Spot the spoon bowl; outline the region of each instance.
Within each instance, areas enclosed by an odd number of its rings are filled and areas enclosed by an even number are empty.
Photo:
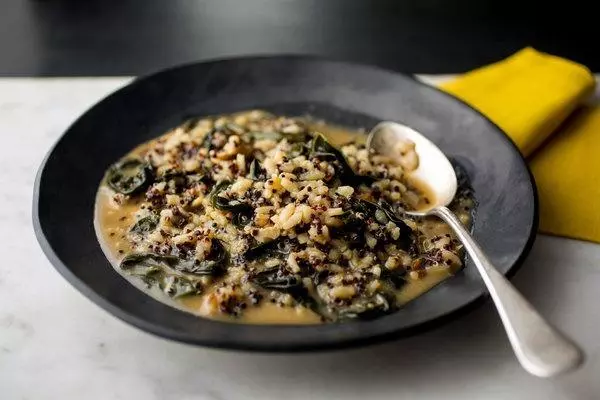
[[[367,148],[375,149],[378,153],[395,159],[400,155],[398,149],[398,142],[411,142],[415,144],[415,150],[419,158],[418,167],[410,173],[410,177],[427,184],[433,197],[428,208],[406,212],[412,215],[424,215],[431,210],[440,206],[447,206],[453,199],[457,190],[457,179],[452,165],[445,155],[435,144],[415,130],[407,126],[398,123],[385,121],[378,124],[371,130],[366,143]]]
[[[457,179],[453,168],[448,159],[436,145],[412,128],[393,122],[381,122],[372,129],[367,140],[367,149],[392,158],[398,158],[401,165],[405,143],[412,142],[418,159],[417,167],[408,173],[410,177],[415,178],[428,185],[435,198],[431,199],[429,208],[405,212],[410,215],[422,217],[432,215],[439,217],[451,227],[471,258],[483,280],[497,309],[517,358],[523,367],[532,374],[541,377],[551,377],[575,368],[581,364],[583,359],[582,353],[576,345],[543,318],[533,307],[491,263],[481,248],[460,221],[447,206],[454,198],[457,188]]]

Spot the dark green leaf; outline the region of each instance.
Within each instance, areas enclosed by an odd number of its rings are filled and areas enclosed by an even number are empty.
[[[266,172],[262,167],[259,162],[258,159],[254,158],[250,164],[248,177],[253,180],[256,181],[261,181],[266,179]]]
[[[363,199],[358,199],[353,202],[352,208],[356,212],[361,213],[370,218],[375,218],[375,214],[379,207],[377,204]]]
[[[136,221],[132,227],[131,226],[130,232],[140,234],[146,234],[150,232],[154,231],[159,221],[159,215],[155,213],[151,213],[151,214]]]
[[[211,202],[214,207],[220,210],[225,211],[236,213],[252,214],[253,210],[251,206],[247,203],[236,200],[229,200],[223,197],[219,196],[214,196]]]
[[[344,155],[341,152],[328,142],[326,138],[322,134],[318,133],[313,137],[311,148],[311,156],[314,156],[316,154],[322,154],[336,158]]]
[[[155,279],[159,275],[162,270],[160,267],[145,264],[141,264],[127,270],[132,275],[137,276],[143,278],[151,279]]]
[[[137,159],[128,159],[115,164],[109,168],[107,175],[107,183],[111,188],[120,193],[128,195],[137,193],[143,191],[150,185],[152,176],[150,165],[141,160]]]
[[[365,176],[357,175],[352,169],[345,158],[342,152],[329,143],[325,137],[319,133],[312,139],[310,157],[314,157],[329,160],[333,160],[337,162],[336,169],[341,183],[351,185],[358,185],[363,184],[368,186],[377,180],[369,176]]]
[[[150,287],[158,283],[164,274],[165,269],[170,268],[173,263],[177,262],[177,258],[172,256],[164,256],[152,253],[132,253],[123,258],[119,267],[129,274],[139,278],[149,287]]]
[[[161,278],[161,274],[159,269],[157,269],[155,273],[153,273],[146,275],[139,275],[131,274],[136,276],[145,284],[147,288],[150,288],[160,283]]]
[[[397,224],[399,223],[404,224],[404,223],[396,214],[392,208],[390,204],[383,200],[379,200],[378,206],[385,214],[391,221]]]
[[[331,233],[334,237],[341,238],[347,241],[350,246],[358,246],[365,243],[364,235],[366,228],[364,215],[351,210],[348,210],[338,217],[342,221],[343,227],[331,228]]]
[[[149,287],[157,285],[169,296],[175,298],[187,295],[196,294],[200,294],[200,284],[199,282],[185,276],[178,276],[173,274],[172,269],[181,270],[181,266],[186,264],[187,260],[181,260],[177,257],[168,255],[160,255],[152,253],[133,253],[125,257],[121,262],[120,267],[130,274],[139,278]],[[188,271],[183,271],[186,272],[193,273]]]
[[[228,253],[220,240],[212,239],[211,250],[206,259],[202,261],[196,260],[182,260],[172,266],[173,268],[179,271],[195,275],[219,276],[225,272],[228,261]]]
[[[220,196],[220,193],[226,190],[231,184],[229,181],[222,181],[216,185],[211,193],[210,198],[212,206],[222,211],[232,212],[233,216],[232,223],[239,228],[240,228],[246,225],[251,221],[254,211],[252,207],[247,203],[237,200],[233,200]]]
[[[405,247],[409,244],[411,240],[412,230],[395,212],[390,204],[382,200],[380,200],[378,205],[379,207],[393,223],[397,225],[400,230],[400,236],[399,240]]]
[[[406,283],[406,269],[403,267],[399,267],[393,270],[390,270],[386,268],[382,268],[381,277],[382,280],[387,280],[393,285],[395,289],[399,289],[401,287]]]
[[[163,255],[152,253],[133,253],[126,256],[120,263],[120,268],[135,274],[140,268],[153,267],[158,268],[164,271],[174,270],[195,275],[207,275],[216,276],[221,274],[225,271],[228,260],[228,254],[221,242],[215,239],[212,242],[211,251],[206,259],[202,261],[182,259],[178,257],[170,255]]]
[[[169,296],[173,298],[179,298],[184,296],[200,294],[201,292],[198,282],[192,281],[183,277],[174,276],[170,275],[163,278],[159,285],[162,290]]]
[[[332,314],[314,291],[304,286],[301,276],[287,273],[287,271],[276,268],[260,272],[251,277],[250,281],[261,288],[267,290],[273,290],[290,294],[296,301],[299,304],[310,309],[327,320],[333,320]]]
[[[287,274],[283,271],[279,269],[270,269],[258,273],[251,277],[250,281],[263,289],[279,291],[289,293],[296,292],[304,288],[301,277],[298,275]]]
[[[220,210],[227,211],[231,211],[230,206],[230,200],[224,197],[220,196],[221,193],[225,191],[231,185],[231,181],[221,181],[214,187],[210,195],[210,199],[212,206]]]
[[[290,158],[293,158],[306,154],[309,149],[306,144],[306,143],[301,142],[297,142],[292,145],[290,151],[289,156],[290,154]]]
[[[167,267],[171,267],[179,261],[179,257],[168,255],[161,255],[153,253],[131,253],[123,258],[120,264],[120,268],[126,270],[132,269],[137,266],[152,266],[162,268]]]
[[[374,218],[379,207],[374,203],[360,199],[353,199],[350,203],[350,209],[345,211],[339,218],[342,222],[342,227],[333,229],[333,234],[337,237],[342,238],[352,245],[357,246],[365,243],[364,232],[365,234],[367,219],[370,218]]]
[[[218,195],[221,192],[228,188],[231,184],[231,182],[229,181],[225,180],[217,183],[213,188],[210,194],[211,198],[214,196]]]
[[[236,200],[231,200],[219,195],[223,192],[231,185],[231,181],[222,181],[217,184],[212,191],[210,196],[211,204],[216,208],[223,211],[239,211],[241,207],[246,207],[249,206],[245,203]]]
[[[257,259],[268,255],[273,249],[276,244],[277,239],[272,241],[259,244],[247,250],[244,254],[244,258],[248,261],[253,261]]]
[[[294,244],[291,240],[280,237],[274,240],[256,245],[245,252],[243,256],[247,261],[253,261],[264,257],[276,255],[278,254],[283,255],[287,255],[291,251],[294,246]]]

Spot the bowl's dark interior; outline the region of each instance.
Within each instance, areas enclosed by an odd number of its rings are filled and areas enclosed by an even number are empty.
[[[96,190],[106,168],[136,145],[159,135],[192,115],[208,115],[257,108],[262,108],[289,115],[308,115],[345,126],[370,128],[380,120],[396,120],[415,128],[437,143],[444,152],[464,166],[469,176],[479,204],[473,230],[475,236],[499,270],[505,274],[518,264],[531,245],[537,222],[535,189],[525,163],[512,143],[489,121],[461,102],[402,75],[364,66],[295,57],[251,58],[195,64],[170,70],[136,81],[97,104],[72,125],[48,156],[38,176],[34,214],[37,235],[46,253],[59,271],[87,296],[117,316],[147,331],[178,340],[220,347],[271,350],[295,350],[346,346],[411,333],[440,321],[471,304],[485,292],[474,266],[468,262],[465,270],[392,315],[374,321],[314,326],[254,326],[224,323],[199,318],[162,304],[133,287],[110,266],[97,241],[93,226],[93,209]]]

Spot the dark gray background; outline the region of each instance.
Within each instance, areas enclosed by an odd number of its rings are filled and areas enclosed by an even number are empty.
[[[237,55],[282,53],[313,54],[380,65],[403,72],[446,73],[461,72],[499,59],[527,45],[585,63],[594,70],[600,70],[600,55],[597,50],[594,13],[584,1],[571,1],[553,5],[548,2],[506,0],[502,1],[438,0],[125,0],[118,1],[99,0],[2,0],[0,4],[0,76],[140,75],[177,64],[198,60]]]

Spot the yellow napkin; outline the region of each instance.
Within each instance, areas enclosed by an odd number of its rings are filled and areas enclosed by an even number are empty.
[[[539,52],[531,48],[527,48],[502,61],[473,71],[443,85],[442,89],[462,99],[483,113],[505,131],[517,145],[529,162],[537,184],[540,203],[540,230],[546,233],[600,242],[600,108],[589,106],[577,111],[567,119],[593,91],[595,84],[594,77],[587,68],[574,62]]]

